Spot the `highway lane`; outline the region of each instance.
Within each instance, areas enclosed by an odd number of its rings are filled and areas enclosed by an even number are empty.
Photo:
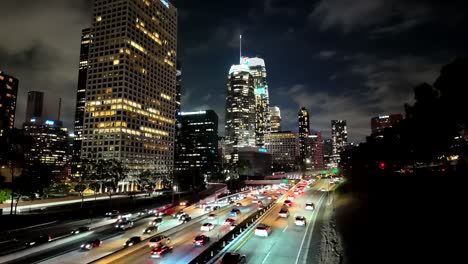
[[[275,208],[260,222],[270,225],[273,230],[268,238],[255,236],[253,231],[245,238],[230,247],[230,251],[234,251],[247,256],[247,263],[264,264],[280,264],[287,263],[294,264],[317,263],[319,262],[313,257],[317,255],[320,239],[320,224],[316,224],[321,220],[326,203],[327,192],[319,191],[323,188],[327,189],[329,186],[327,180],[319,180],[313,187],[306,191],[304,195],[297,195],[293,205],[289,210],[291,215],[287,218],[279,218],[278,213],[282,204],[281,200]],[[298,215],[307,217],[307,225],[304,227],[294,225],[294,217]],[[313,212],[305,210],[305,203],[311,201],[316,204],[316,208]]]
[[[226,218],[232,218],[236,220],[236,222],[241,222],[251,214],[258,210],[258,205],[252,202],[253,198],[247,198],[241,201],[242,207],[234,206],[241,209],[241,214],[236,217],[230,217],[229,214],[230,208],[217,213],[217,219],[211,220],[205,219],[198,224],[191,226],[171,236],[172,241],[171,246],[173,246],[173,252],[165,256],[161,259],[155,259],[151,258],[149,253],[151,249],[146,247],[127,255],[119,260],[110,262],[114,264],[139,263],[159,263],[163,264],[176,263],[188,263],[207,248],[207,246],[195,247],[193,246],[192,241],[196,235],[203,234],[210,237],[210,242],[206,245],[208,245],[219,238],[223,236],[230,231],[228,226],[224,226],[223,224]],[[201,223],[211,222],[216,226],[212,231],[206,232],[200,232]],[[270,201],[265,197],[262,201],[266,206]]]

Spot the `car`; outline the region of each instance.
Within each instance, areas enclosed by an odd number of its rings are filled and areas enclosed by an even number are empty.
[[[300,194],[299,193],[299,190],[295,190],[294,193],[296,195]]]
[[[212,208],[213,211],[218,210],[221,208],[219,205],[217,205],[213,206],[213,210]]]
[[[236,206],[240,207],[243,206],[242,203],[238,202],[237,204],[236,202]]]
[[[209,220],[212,220],[216,219],[217,215],[215,214],[209,214],[208,217]]]
[[[292,201],[296,198],[295,197],[294,195],[288,195],[287,199]]]
[[[87,241],[86,243],[82,244],[80,248],[83,250],[89,250],[93,248],[99,247],[102,243],[103,242],[98,239],[94,239],[94,240]]]
[[[224,225],[230,225],[234,224],[235,220],[231,218],[227,218],[224,223]]]
[[[306,203],[305,208],[307,210],[314,210],[315,208],[315,204],[311,202],[307,202],[309,203]]]
[[[237,253],[227,252],[219,262],[218,264],[245,264],[246,262],[246,257],[245,255],[241,255]]]
[[[121,222],[115,225],[115,228],[118,229],[125,230],[133,227],[134,223],[131,221],[124,221],[122,222]]]
[[[154,220],[152,220],[149,222],[148,223],[149,226],[154,226],[159,225],[162,221],[163,219],[160,217],[155,218]]]
[[[183,214],[185,215],[181,215],[179,219],[180,222],[185,223],[191,220],[191,216],[187,215],[189,214]]]
[[[25,246],[28,247],[36,246],[42,244],[44,244],[51,241],[52,240],[52,236],[48,235],[40,235],[32,239],[25,243]]]
[[[326,192],[328,191],[324,188],[321,188],[320,191],[322,192]]]
[[[161,246],[170,244],[171,241],[169,237],[162,235],[158,235],[158,236],[151,238],[148,243],[148,246],[152,248],[159,247]]]
[[[185,214],[185,212],[184,211],[180,211],[178,212],[174,214],[173,213],[173,218],[180,218],[180,216]]]
[[[137,213],[137,216],[141,216],[139,217],[144,216],[145,216],[150,212],[146,209],[144,209],[140,211]]]
[[[283,218],[285,218],[289,217],[289,209],[288,211],[287,207],[285,208],[281,208],[279,212],[279,216]]]
[[[118,217],[119,213],[120,212],[116,210],[112,210],[114,211],[108,212],[104,215],[108,217],[114,218]]]
[[[258,206],[263,206],[263,202],[259,200],[257,203]]]
[[[292,201],[290,200],[285,200],[283,204],[285,206],[291,207],[292,205]]]
[[[209,212],[213,210],[212,206],[206,206],[204,209],[205,212]]]
[[[255,229],[255,233],[253,233],[257,236],[266,237],[268,237],[271,232],[271,227],[269,225],[261,223],[262,224],[257,225],[257,227]]]
[[[303,216],[296,216],[295,219],[295,225],[298,226],[305,226],[306,224],[306,218]]]
[[[234,200],[230,199],[228,201],[229,204],[233,204],[236,202]]]
[[[207,244],[210,240],[210,238],[204,235],[197,235],[193,240],[193,246],[203,246]]]
[[[129,219],[133,216],[132,215],[131,213],[123,213],[125,214],[120,214],[118,215],[118,219],[124,219],[122,218]]]
[[[230,216],[236,217],[237,216],[242,212],[239,211],[241,210],[237,208],[233,208],[230,212]]]
[[[124,243],[124,247],[129,247],[141,242],[142,241],[141,237],[137,236],[135,236],[130,238]]]
[[[201,225],[200,231],[208,231],[206,232],[213,230],[214,228],[214,224],[210,223],[205,223]]]
[[[166,245],[161,246],[157,247],[156,247],[152,249],[150,253],[152,258],[160,258],[164,256],[165,254],[170,253],[172,252],[173,248]]]
[[[143,233],[146,234],[151,234],[153,232],[158,230],[158,226],[156,225],[154,226],[150,226],[146,228],[145,229]]]
[[[82,227],[77,228],[71,231],[71,234],[77,234],[89,231],[90,229],[90,228],[86,226],[82,226]]]
[[[188,206],[191,204],[187,201],[182,201],[178,204],[181,206]]]

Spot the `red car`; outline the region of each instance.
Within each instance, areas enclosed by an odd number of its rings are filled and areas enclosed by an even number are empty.
[[[234,223],[234,219],[230,218],[227,218],[224,223],[224,225],[233,225]]]
[[[81,245],[81,249],[84,250],[89,250],[93,248],[99,247],[102,243],[99,239],[97,239],[89,241],[84,244]]]
[[[193,246],[203,246],[209,242],[210,240],[210,238],[204,235],[198,235],[194,238],[193,242]]]
[[[172,252],[172,250],[173,248],[166,245],[164,245],[162,246],[153,248],[151,252],[150,253],[152,258],[160,258],[164,256],[166,254]]]

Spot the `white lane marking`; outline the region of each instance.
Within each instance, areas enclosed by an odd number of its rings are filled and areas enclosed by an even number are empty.
[[[284,233],[288,227],[288,225],[281,231]]]
[[[315,224],[315,220],[312,224],[311,229],[309,228],[307,228],[305,233],[304,234],[301,244],[299,248],[299,251],[296,258],[295,264],[298,264],[301,251],[302,251],[302,248],[309,230],[313,230]],[[320,208],[320,205],[324,197],[324,194],[322,194],[322,195],[317,203],[317,208]],[[312,222],[312,219],[315,215],[315,219],[318,214],[318,212],[314,214],[313,213],[309,220],[309,222]]]
[[[262,264],[264,264],[266,261],[271,252],[270,250],[268,253],[269,254],[267,254],[262,262]]]

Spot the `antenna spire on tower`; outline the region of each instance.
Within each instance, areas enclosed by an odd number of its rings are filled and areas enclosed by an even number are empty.
[[[240,51],[239,55],[240,53],[240,59],[239,64],[242,64],[242,52],[241,54],[242,46],[242,35],[240,35],[240,46],[239,53]]]

